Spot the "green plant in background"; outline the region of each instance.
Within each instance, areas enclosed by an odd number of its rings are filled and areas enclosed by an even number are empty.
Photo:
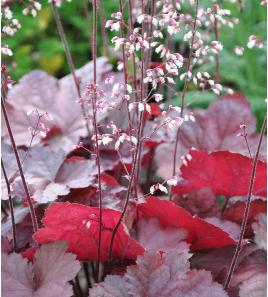
[[[260,128],[260,124],[265,116],[266,106],[265,100],[266,96],[266,83],[267,79],[266,72],[266,49],[257,49],[259,48],[248,49],[247,44],[249,35],[255,35],[262,40],[266,41],[266,20],[267,14],[265,9],[259,5],[259,1],[244,1],[240,10],[238,6],[229,3],[224,5],[231,10],[232,16],[239,18],[239,22],[233,30],[226,28],[220,30],[219,34],[219,38],[224,46],[223,50],[220,55],[220,73],[222,84],[229,86],[235,90],[245,94],[250,101],[255,114],[258,120],[258,131]],[[209,103],[215,99],[215,95],[206,92],[200,96],[200,92],[194,91],[187,91],[185,101],[193,106],[206,108]],[[203,69],[201,66],[199,70],[210,71],[212,74],[215,68],[214,63],[206,64]],[[236,55],[234,51],[235,46],[240,46],[244,48],[244,54],[241,56]],[[179,98],[174,99],[180,104],[179,103]],[[183,37],[178,35],[178,40]]]
[[[246,95],[251,102],[254,112],[258,119],[258,123],[262,122],[265,114],[266,106],[265,102],[266,94],[266,83],[267,79],[266,72],[266,49],[260,49],[256,48],[250,49],[247,48],[248,36],[253,34],[265,41],[266,39],[266,9],[264,9],[259,5],[259,1],[248,1],[244,1],[244,9],[241,11],[229,4],[229,8],[235,16],[239,17],[239,22],[234,30],[224,30],[220,33],[220,37],[224,45],[224,49],[221,56],[221,74],[225,83],[229,83],[234,88]],[[238,56],[234,54],[234,50],[235,44],[244,47],[244,56]]]
[[[259,123],[263,120],[265,112],[266,84],[266,50],[257,48],[249,49],[247,47],[248,36],[252,34],[266,41],[266,10],[259,5],[259,1],[247,0],[243,2],[244,9],[241,11],[238,6],[229,3],[225,3],[226,7],[231,10],[233,16],[239,18],[239,22],[236,26],[234,30],[221,29],[219,33],[219,39],[224,44],[224,48],[220,56],[220,74],[222,82],[226,85],[246,95],[252,103],[253,109]],[[36,18],[22,15],[22,6],[18,4],[14,8],[14,17],[18,19],[21,23],[23,28],[14,38],[7,38],[5,42],[12,48],[14,53],[11,73],[13,80],[18,80],[20,77],[33,69],[40,68],[55,76],[60,77],[70,72],[65,59],[63,48],[58,36],[51,8],[46,0],[42,0],[42,9]],[[89,35],[86,17],[84,10],[84,2],[81,0],[63,4],[59,10],[76,67],[80,67],[91,59],[91,55],[89,45]],[[194,90],[187,93],[186,99],[186,103],[192,103],[192,106],[205,107],[216,97],[206,91],[202,96]],[[117,1],[105,1],[103,3],[103,11],[107,20],[110,17],[111,13],[117,10],[118,5]],[[105,54],[103,38],[99,27],[98,50],[98,55]],[[235,46],[241,46],[245,48],[243,56],[237,56],[234,52]],[[211,64],[205,66],[207,70],[213,73],[215,65]],[[176,37],[176,42],[180,42],[181,37],[178,33]],[[92,9],[90,9],[90,17],[92,22]],[[109,39],[111,39],[113,33],[109,32]],[[175,98],[175,102],[179,102],[179,98]],[[180,89],[180,83],[176,89]],[[204,1],[204,3],[211,1]]]
[[[40,68],[55,76],[61,77],[69,72],[68,66],[65,60],[64,51],[62,45],[58,36],[52,10],[46,0],[41,0],[42,8],[36,18],[22,15],[22,6],[18,4],[13,7],[14,17],[20,21],[23,29],[13,38],[6,37],[5,41],[14,52],[12,59],[13,62],[11,70],[11,74],[14,80],[18,80],[19,78],[33,69]],[[69,45],[73,55],[76,68],[80,67],[91,59],[89,44],[89,35],[86,18],[83,6],[83,1],[73,1],[63,5],[60,9],[61,18],[64,25]],[[105,1],[105,17],[109,17],[110,13],[115,10],[116,2],[110,1]],[[100,37],[98,40],[98,47],[99,55],[103,54],[103,41]],[[90,16],[92,21],[92,13],[90,10]]]

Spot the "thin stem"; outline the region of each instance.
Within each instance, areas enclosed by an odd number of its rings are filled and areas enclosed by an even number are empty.
[[[123,161],[121,154],[119,150],[117,150],[118,155],[123,168],[124,168],[125,174],[126,172],[128,179],[130,176],[130,174],[124,162]]]
[[[67,62],[68,65],[74,81],[77,92],[78,98],[81,98],[81,93],[79,81],[75,73],[75,68],[72,56],[68,44],[64,30],[60,17],[57,7],[56,7],[54,2],[52,2],[52,8],[57,28],[57,30],[61,40],[64,47],[64,50]],[[83,101],[82,102],[81,107],[83,118],[87,118],[87,114]],[[90,131],[88,123],[85,120],[85,124],[88,135],[90,135]]]
[[[91,52],[92,47],[91,32],[92,32],[91,25],[90,17],[89,8],[88,6],[89,2],[88,0],[83,0],[83,4],[86,17],[88,32],[89,44],[90,54]]]
[[[122,48],[123,60],[124,74],[125,92],[125,94],[128,94],[127,87],[127,78],[128,80],[127,71],[127,62],[125,50],[125,46],[123,43]],[[129,102],[130,101],[126,100],[127,108],[128,121],[129,131],[129,136],[131,136],[132,132],[131,118],[129,108]],[[119,0],[119,10],[123,19],[123,13],[122,0]],[[120,22],[120,30],[121,38],[124,38],[124,31],[122,22]]]
[[[138,89],[137,86],[137,71],[136,66],[135,55],[133,52],[132,56],[132,60],[133,74],[133,79],[132,81],[135,91]],[[132,10],[132,0],[128,0],[129,19],[129,24],[130,32],[133,32],[133,27]],[[138,126],[138,108],[135,109],[136,117],[136,129]],[[136,103],[138,103],[138,93],[136,92],[134,92],[135,100]]]
[[[256,153],[253,163],[250,182],[249,187],[246,205],[245,209],[239,238],[236,248],[234,256],[233,256],[229,271],[226,279],[224,288],[227,290],[230,284],[231,279],[236,266],[239,254],[241,250],[242,244],[243,239],[247,224],[250,207],[251,199],[255,178],[259,154],[263,138],[266,129],[267,121],[267,116],[265,116],[263,123]]]
[[[106,20],[105,18],[103,5],[102,0],[99,0],[99,13],[100,21],[102,25],[101,26],[101,31],[103,39],[104,51],[104,55],[108,57],[109,55],[109,47],[108,36],[105,27]]]
[[[143,54],[145,53],[143,52],[142,60],[145,60],[145,64],[146,65],[142,64],[142,74],[141,83],[143,87],[144,68],[146,68],[147,69],[151,59],[151,51],[149,50],[147,55]],[[155,12],[155,0],[152,0],[151,5],[151,18],[150,27],[148,28],[149,36],[153,35],[152,34],[153,28],[153,19]],[[138,183],[139,181],[141,164],[141,147],[139,150],[138,160],[137,171],[137,175],[136,179]],[[142,128],[141,137],[143,136],[144,126],[144,119],[142,119]],[[147,94],[148,90],[148,85],[146,85],[146,87],[144,91],[143,92]],[[146,97],[150,97],[150,93],[149,95]],[[140,146],[142,145],[142,142],[141,141]],[[151,46],[151,41],[149,43]],[[151,92],[153,90],[152,88]],[[143,89],[142,87],[141,90]]]
[[[149,49],[146,58],[146,68],[147,70],[151,61],[152,55],[152,50],[151,45],[153,30],[153,18],[155,15],[155,0],[151,0],[151,19],[148,30],[149,44]],[[148,83],[146,88],[147,89],[148,87]],[[147,93],[147,90],[146,91]]]
[[[246,145],[250,158],[252,159],[252,155],[251,152],[247,138],[247,135],[244,136],[244,137]]]
[[[19,155],[17,149],[15,141],[10,124],[7,113],[4,100],[3,98],[3,94],[1,100],[3,115],[4,115],[4,119],[8,132],[9,136],[16,159],[23,186],[26,196],[28,204],[30,209],[30,213],[34,231],[35,233],[38,229],[38,224],[34,208],[31,199],[28,188],[23,171]]]
[[[100,175],[101,177],[100,161],[100,157],[98,139],[97,117],[96,102],[96,98],[97,76],[97,67],[96,63],[97,53],[97,46],[96,42],[97,34],[97,0],[93,0],[93,34],[92,45],[93,63],[94,67],[93,68],[93,79],[94,89],[92,101],[93,115],[93,125],[96,144],[96,161],[98,169],[98,177],[99,211],[99,220],[98,243],[97,263],[96,272],[97,282],[101,281],[100,268],[101,249],[102,229],[102,191],[101,182]]]
[[[197,22],[197,17],[199,5],[199,0],[196,0],[195,14],[194,25],[192,32],[192,36],[191,40],[189,56],[188,58],[186,70],[186,74],[185,78],[184,85],[181,97],[181,110],[180,117],[183,117],[184,106],[184,102],[185,96],[187,90],[188,84],[188,74],[190,70],[191,62],[193,54],[193,46],[195,38]],[[176,135],[174,151],[173,158],[173,167],[172,176],[175,176],[176,170],[177,152],[179,140],[180,132],[180,127],[178,127]]]
[[[137,146],[135,152],[134,158],[133,165],[129,182],[127,192],[125,201],[123,209],[119,219],[115,227],[112,232],[112,235],[109,250],[109,263],[113,262],[112,261],[112,253],[115,236],[120,225],[123,219],[127,209],[128,204],[130,197],[132,186],[133,181],[135,177],[137,161],[140,147],[141,137],[141,125],[142,121],[141,121],[143,113],[141,111],[139,125],[138,129]]]
[[[29,153],[32,146],[32,145],[34,138],[37,134],[36,132],[40,122],[40,118],[42,117],[39,117],[36,125],[33,132],[32,133],[31,139],[24,156],[22,160],[21,159],[21,163],[22,167],[27,158]],[[17,170],[9,180],[13,180],[16,176],[18,174],[18,170]]]
[[[133,51],[132,56],[132,60],[133,76],[132,81],[134,88],[134,94],[136,105],[134,116],[134,120],[133,120],[135,124],[134,125],[137,130],[139,124],[138,120],[139,121],[138,102],[138,93],[137,76],[137,72],[136,63],[135,54]],[[128,29],[129,34],[133,33],[134,23],[133,25],[132,6],[132,0],[128,0],[129,21],[129,31]],[[135,196],[137,196],[137,188],[135,185],[134,190]],[[137,178],[135,176],[134,179],[134,184],[136,185],[137,183],[135,179]],[[133,156],[133,161],[134,159],[134,154]]]
[[[1,165],[5,181],[7,189],[9,202],[9,206],[11,215],[12,228],[13,238],[13,249],[15,253],[17,249],[16,231],[16,227],[14,215],[13,202],[12,203],[11,191],[9,182],[5,168],[4,163],[2,157],[1,160]]]
[[[227,199],[226,197],[225,200],[221,210],[221,215],[223,216],[224,213],[228,205],[229,201],[228,197]]]
[[[219,36],[218,25],[218,21],[216,16],[217,14],[218,4],[216,3],[214,3],[214,32],[216,41],[219,41]],[[219,54],[216,54],[215,59],[216,57],[216,64],[215,77],[215,81],[218,83],[220,79],[220,69]]]
[[[143,48],[142,47],[141,54],[141,72],[140,91],[140,100],[141,104],[143,102],[144,90],[144,80],[145,62],[145,53]],[[139,180],[140,170],[140,166],[141,148],[141,141],[138,141],[138,149],[137,170],[135,179],[136,183],[136,187]],[[140,117],[140,131],[138,131],[138,135],[141,134],[141,137],[139,138],[142,138],[143,130],[143,119],[144,118]],[[145,5],[144,0],[142,0],[142,14],[144,14],[145,10]],[[142,23],[142,38],[144,35],[144,23]]]
[[[141,148],[142,130],[142,124],[143,112],[141,112],[139,116],[138,126],[137,137],[137,144],[134,155],[133,165],[130,178],[126,195],[126,197],[123,209],[119,219],[115,227],[112,232],[112,234],[109,251],[109,265],[111,264],[112,260],[113,243],[114,243],[115,236],[127,210],[127,207],[129,202],[130,196],[132,189],[132,184],[135,179],[136,184],[137,182],[136,168],[138,165],[139,153]],[[141,71],[140,95],[140,102],[144,101],[143,100],[143,88],[144,66],[144,52],[142,48],[142,54],[141,58],[142,62]],[[144,13],[144,1],[142,0],[142,10]]]

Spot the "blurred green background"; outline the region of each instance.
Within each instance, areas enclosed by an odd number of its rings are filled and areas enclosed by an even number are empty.
[[[266,46],[262,49],[253,48],[249,50],[246,46],[248,40],[248,36],[253,34],[266,41],[266,7],[260,6],[260,0],[244,0],[242,11],[236,6],[225,1],[218,1],[224,3],[224,6],[232,11],[232,15],[240,20],[239,24],[233,29],[222,29],[220,32],[220,41],[224,44],[224,49],[221,54],[220,59],[220,67],[221,79],[223,83],[246,95],[251,102],[259,124],[264,116],[266,109],[265,99],[266,95]],[[10,70],[13,79],[17,81],[20,77],[33,69],[40,68],[57,77],[61,77],[69,72],[65,59],[63,48],[58,36],[52,11],[50,6],[46,0],[39,0],[42,4],[42,9],[36,18],[22,15],[22,5],[18,4],[13,5],[14,17],[18,19],[22,25],[22,29],[11,38],[5,38],[3,43],[8,44],[15,54],[12,58],[13,63]],[[89,35],[86,18],[84,10],[84,0],[74,0],[71,2],[65,2],[59,10],[76,67],[78,68],[91,59],[89,47]],[[214,94],[206,93],[200,98],[200,92],[193,91],[188,93],[186,100],[192,101],[197,95],[199,98],[197,105],[206,106],[209,102],[215,98]],[[116,0],[103,0],[103,11],[107,20],[112,13],[118,10],[118,4]],[[102,55],[104,51],[103,43],[104,39],[100,29],[100,23],[99,23],[98,46],[98,55]],[[234,48],[236,45],[245,47],[244,55],[240,57],[234,54]],[[211,1],[203,0],[202,5],[211,4]],[[92,21],[92,12],[90,8],[90,16]],[[213,71],[213,65],[210,65],[211,69],[207,69]],[[108,36],[111,37],[110,31]]]

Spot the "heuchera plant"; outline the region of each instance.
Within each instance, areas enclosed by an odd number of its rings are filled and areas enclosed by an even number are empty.
[[[246,97],[225,85],[221,77],[221,52],[224,46],[219,38],[222,27],[234,28],[238,21],[225,6],[230,2],[240,7],[240,1],[158,0],[117,0],[118,8],[106,21],[101,0],[84,1],[85,16],[90,32],[89,44],[92,60],[77,71],[65,34],[65,29],[61,21],[61,5],[69,5],[63,0],[49,0],[58,34],[65,52],[70,74],[58,79],[40,70],[33,70],[15,83],[9,73],[13,51],[5,43],[5,36],[16,37],[22,29],[18,20],[13,18],[14,1],[1,1],[3,39],[1,51],[3,56],[1,88],[2,94],[2,293],[3,297],[80,297],[84,296],[99,297],[264,297],[266,290],[266,193],[266,173],[267,169],[265,144],[266,116],[260,132],[256,133],[256,120]],[[194,109],[185,101],[188,90],[193,89],[203,95],[212,92],[216,98],[207,109]],[[250,32],[247,44],[237,44],[234,49],[235,54],[243,57],[244,47],[262,49],[266,46],[264,41]],[[42,7],[38,1],[25,0],[21,13],[29,17],[37,17]],[[106,56],[97,57],[98,20],[100,16]],[[180,106],[174,104],[174,97],[180,97]],[[107,31],[111,31],[114,37],[108,42]],[[260,1],[260,5],[266,5],[266,1]]]

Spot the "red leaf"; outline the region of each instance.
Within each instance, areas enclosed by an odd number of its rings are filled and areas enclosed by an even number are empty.
[[[175,195],[171,198],[174,202],[188,211],[193,215],[197,215],[202,218],[213,217],[211,216],[216,216],[221,213],[220,212],[220,206],[210,188],[204,187],[199,190],[190,192],[187,196],[186,194],[182,199],[181,195]]]
[[[73,203],[79,203],[85,205],[90,206],[90,204],[97,191],[97,189],[91,186],[90,187],[79,189],[71,189],[70,193],[66,196],[64,196],[65,200]]]
[[[107,185],[114,186],[119,186],[119,184],[115,178],[112,176],[104,173],[102,174],[101,174],[100,178],[102,182],[106,183]]]
[[[227,151],[223,151],[208,153],[203,151],[191,150],[190,154],[192,158],[187,165],[183,165],[181,168],[181,172],[183,179],[178,185],[173,188],[174,193],[178,194],[189,193],[190,191],[199,189],[203,187],[208,187],[217,195],[223,195],[227,197],[247,195],[250,179],[251,177],[252,163],[251,159],[236,153],[231,153]],[[253,194],[266,197],[266,172],[267,164],[261,161],[258,161],[257,166],[256,178],[254,183]]]
[[[44,243],[53,242],[59,240],[66,240],[68,243],[68,251],[69,251],[77,255],[80,260],[97,260],[98,242],[99,218],[99,209],[76,204],[72,204],[67,202],[63,203],[53,203],[47,210],[43,222],[45,226],[44,228],[40,229],[35,233],[34,238],[38,243]],[[125,226],[121,224],[118,229],[115,239],[113,249],[113,256],[117,258],[121,258],[136,259],[137,255],[143,254],[143,248],[133,239],[129,235]],[[117,223],[120,216],[120,212],[109,209],[103,209],[103,218],[101,260],[104,261],[108,259],[112,231]]]
[[[38,248],[32,247],[31,247],[20,253],[23,258],[27,259],[29,259],[27,260],[32,262],[37,249]]]
[[[159,104],[155,103],[149,103],[150,109],[151,107],[151,111],[150,113],[146,110],[144,111],[143,118],[144,121],[150,119],[152,117],[160,116],[162,112],[159,106]]]
[[[264,249],[267,250],[267,215],[266,213],[262,213],[257,216],[257,221],[253,223],[252,227],[254,231],[255,235],[255,238],[254,238],[257,245],[260,249]]]
[[[167,71],[165,64],[164,64],[160,62],[158,62],[152,61],[150,65],[150,68],[154,69],[155,68],[159,68],[163,70],[164,72],[168,72]]]
[[[138,210],[146,217],[155,217],[159,219],[160,223],[163,227],[172,227],[183,228],[187,230],[188,234],[187,242],[191,243],[191,248],[194,250],[201,249],[218,248],[235,244],[235,241],[225,232],[221,229],[197,217],[194,217],[189,213],[187,211],[171,202],[162,200],[154,197],[151,197],[146,200],[146,202],[138,205]]]

